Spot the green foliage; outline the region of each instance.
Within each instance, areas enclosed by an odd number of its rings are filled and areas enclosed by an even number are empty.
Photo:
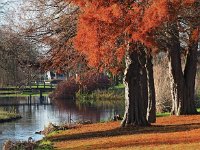
[[[50,141],[45,139],[45,140],[40,141],[37,145],[35,149],[36,150],[53,150],[54,148],[53,147],[53,143]]]
[[[125,88],[124,84],[119,84],[113,87],[108,88],[110,89],[124,89]]]
[[[157,112],[156,117],[165,117],[170,116],[170,112],[165,112],[163,113],[158,113]]]
[[[91,93],[85,93],[81,94],[80,92],[76,94],[76,98],[80,101],[98,101],[113,100],[123,100],[124,98],[124,89],[111,89],[107,90],[97,90]]]
[[[80,101],[78,102],[85,103],[95,103],[97,101],[109,101],[124,100],[124,86],[123,84],[119,84],[119,85],[111,87],[106,90],[96,90],[90,93],[82,93],[80,92],[76,93],[76,98]]]
[[[197,108],[197,112],[199,112],[200,114],[200,108]]]
[[[21,118],[21,116],[14,111],[8,112],[9,111],[5,111],[1,109],[0,110],[0,122],[8,121],[12,121],[10,120]]]
[[[0,95],[0,97],[26,97],[31,95],[32,96],[40,96],[40,94],[38,93],[34,93],[26,92],[24,93],[12,94]],[[52,93],[50,92],[46,92],[42,93],[43,96],[47,96]]]

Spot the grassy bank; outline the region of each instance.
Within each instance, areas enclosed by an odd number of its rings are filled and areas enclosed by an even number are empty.
[[[0,97],[26,97],[31,95],[32,96],[40,96],[40,94],[39,93],[35,93],[25,92],[23,93],[9,94],[5,94],[1,95],[0,93]],[[41,94],[44,96],[48,96],[51,92],[45,92]]]
[[[48,136],[47,139],[52,142],[55,148],[60,150],[65,149],[80,149],[84,150],[95,149],[118,149],[122,150],[131,149],[188,149],[199,149],[200,133],[200,115],[194,115],[190,116],[186,116],[174,117],[176,116],[160,117],[158,118],[156,123],[149,127],[134,127],[120,128],[120,122],[114,122],[100,123],[80,126],[74,129],[54,133]]]
[[[18,119],[22,118],[21,117],[20,115],[12,112],[8,112],[6,111],[0,110],[0,123],[11,121]]]
[[[94,91],[91,93],[78,93],[76,94],[76,98],[80,101],[85,102],[83,101],[87,101],[87,102],[91,100],[94,101],[95,99],[95,101],[114,100],[123,100],[124,98],[124,86],[125,85],[121,84],[120,85],[112,87],[108,88],[110,89],[104,90],[98,90]]]

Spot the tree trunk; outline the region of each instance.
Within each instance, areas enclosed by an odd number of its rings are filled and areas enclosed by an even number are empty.
[[[177,48],[173,48],[168,51],[169,65],[169,72],[171,85],[172,103],[172,107],[171,114],[175,115],[179,116],[178,115],[182,114],[183,102],[186,98],[185,87],[184,83],[184,79],[182,71],[180,55],[180,51]]]
[[[156,121],[156,107],[155,92],[154,80],[153,69],[152,58],[151,54],[147,54],[147,60],[146,65],[147,73],[148,95],[148,100],[147,115],[146,115],[148,122],[153,123],[157,122]]]
[[[145,117],[147,118],[146,114],[147,116],[148,102],[148,89],[147,74],[147,70],[146,66],[147,62],[145,48],[142,46],[138,46],[139,50],[138,56],[139,62],[139,67],[141,68],[139,76],[139,78],[141,89],[141,99],[143,100],[144,110]]]
[[[186,62],[184,73],[185,84],[186,88],[186,94],[187,98],[184,102],[183,114],[196,114],[197,112],[196,108],[195,107],[195,81],[197,69],[197,58],[198,42],[197,43],[193,43],[193,41],[189,47]]]
[[[172,103],[172,109],[171,113],[174,115],[182,115],[193,114],[197,113],[194,103],[194,96],[195,92],[194,90],[195,86],[195,82],[197,63],[197,54],[198,44],[192,43],[189,47],[185,67],[184,74],[182,70],[181,57],[181,50],[180,43],[179,38],[178,40],[179,34],[176,26],[172,31],[173,31],[172,36],[172,44],[169,48],[168,52],[169,64],[169,70],[171,83]]]
[[[143,80],[146,80],[144,76],[145,74],[144,70],[140,64],[141,58],[138,51],[131,51],[126,57],[126,65],[124,81],[125,87],[125,112],[124,117],[122,123],[123,128],[125,126],[131,125],[136,126],[145,126],[149,125],[149,124],[146,118],[146,112],[145,108],[146,102],[146,96],[148,99],[148,95],[143,95],[149,93],[145,91],[145,85],[147,82]]]

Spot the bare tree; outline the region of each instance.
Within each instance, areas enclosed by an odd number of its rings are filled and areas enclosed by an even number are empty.
[[[21,84],[22,82],[26,83],[29,78],[29,81],[32,77],[30,76],[35,76],[36,72],[31,70],[34,69],[32,68],[38,67],[37,60],[38,53],[34,45],[29,41],[20,36],[16,33],[5,28],[4,28],[0,30],[1,37],[0,44],[0,63],[1,77],[1,81],[0,81],[2,85],[8,84],[17,85]]]

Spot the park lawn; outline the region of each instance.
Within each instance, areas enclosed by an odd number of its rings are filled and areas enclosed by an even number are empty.
[[[47,137],[54,145],[55,149],[79,149],[83,150],[92,149],[117,149],[121,150],[132,149],[182,149],[199,149],[200,143],[200,115],[193,115],[191,116],[185,116],[175,117],[177,116],[159,117],[157,118],[157,122],[151,126],[147,127],[134,127],[120,128],[120,122],[113,122],[101,123],[85,125],[81,125],[74,129],[64,131],[60,131],[52,134]]]
[[[9,94],[0,95],[0,97],[26,97],[31,95],[32,96],[40,96],[40,94],[38,93],[25,92],[23,93]],[[44,96],[48,96],[51,92],[43,92],[42,95]]]

